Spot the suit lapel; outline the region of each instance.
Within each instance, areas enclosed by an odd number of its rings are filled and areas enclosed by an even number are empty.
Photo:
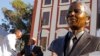
[[[69,46],[70,42],[70,38],[72,37],[72,33],[70,32],[68,32],[65,37],[64,42],[64,56],[68,55]]]
[[[73,49],[71,53],[68,55],[72,56],[75,56],[80,55],[82,51],[86,48],[91,41],[91,38],[90,38],[88,33],[86,32],[85,32],[82,37],[81,37],[76,45]]]

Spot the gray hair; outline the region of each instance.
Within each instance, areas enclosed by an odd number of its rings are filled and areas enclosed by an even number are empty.
[[[91,16],[91,12],[90,7],[86,5],[86,3],[79,0],[75,1],[70,4],[76,3],[80,3],[84,8],[85,10],[85,13],[88,14],[86,15],[90,17]]]

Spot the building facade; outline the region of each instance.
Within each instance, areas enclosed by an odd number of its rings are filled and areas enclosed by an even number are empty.
[[[60,37],[64,36],[68,31],[69,29],[68,25],[66,21],[66,14],[68,9],[71,2],[76,1],[74,0],[35,0],[34,3],[34,9],[32,19],[32,25],[31,32],[30,34],[32,38],[37,38],[37,45],[38,45],[42,47],[44,52],[44,56],[51,56],[52,54],[49,50],[48,52],[48,47],[53,40]],[[100,3],[96,3],[99,1],[97,0],[80,0],[85,3],[86,3],[86,5],[90,7],[92,11],[90,20],[90,24],[88,26],[87,24],[86,30],[89,31],[90,34],[95,35],[96,35],[97,31],[97,29],[98,29],[100,28],[99,25],[100,19],[98,19],[98,17],[96,16],[100,14],[99,12],[97,13],[98,6],[96,6]]]

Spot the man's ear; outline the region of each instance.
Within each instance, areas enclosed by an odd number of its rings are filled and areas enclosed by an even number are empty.
[[[87,17],[86,20],[86,25],[88,25],[90,21],[90,17]]]
[[[86,20],[86,24],[88,24],[90,21],[91,20]]]

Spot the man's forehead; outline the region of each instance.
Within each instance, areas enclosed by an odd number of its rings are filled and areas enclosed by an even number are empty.
[[[78,2],[74,2],[73,4],[72,2],[70,7],[76,7],[74,8],[79,7],[83,6],[82,3]]]
[[[75,2],[70,3],[73,4],[80,4],[81,6],[82,2],[75,1]]]
[[[76,2],[77,3],[72,3],[69,9],[79,9],[83,11],[85,10],[84,5],[83,7],[82,3]]]

